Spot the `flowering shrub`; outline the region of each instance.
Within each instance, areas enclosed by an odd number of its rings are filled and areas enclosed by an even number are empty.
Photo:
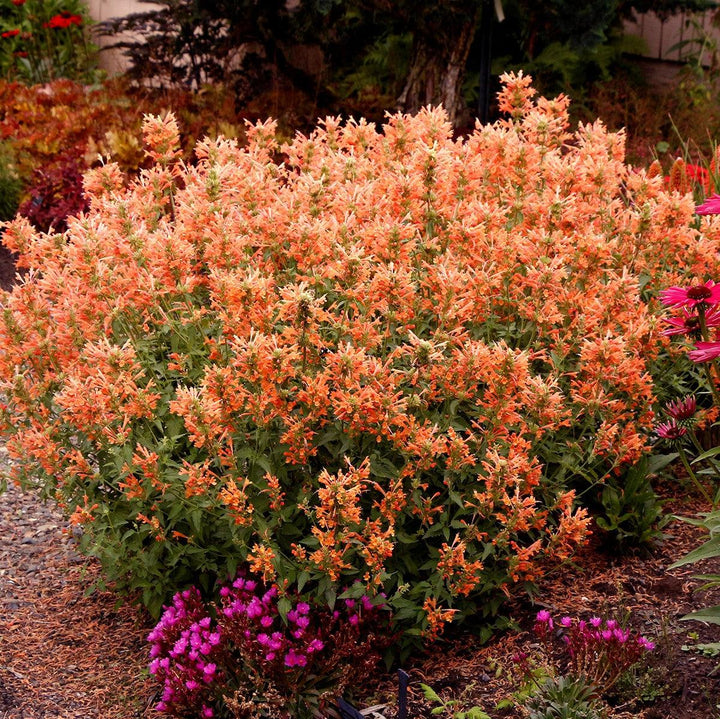
[[[5,78],[17,79],[28,84],[40,84],[59,78],[66,78],[86,82],[94,81],[97,50],[86,35],[85,29],[88,19],[86,5],[80,0],[0,0],[0,74]]]
[[[549,561],[563,561],[586,536],[587,514],[576,506],[576,491],[614,481],[646,451],[653,420],[651,367],[664,343],[655,309],[642,299],[694,272],[719,268],[717,245],[692,229],[692,198],[663,190],[662,177],[630,171],[623,163],[622,138],[596,123],[568,133],[566,99],[534,100],[528,77],[508,75],[499,102],[510,118],[455,142],[441,110],[391,118],[380,133],[365,123],[326,120],[316,131],[280,148],[271,122],[249,127],[247,148],[223,139],[198,143],[196,167],[182,165],[176,121],[149,116],[144,126],[148,153],[154,164],[128,185],[112,162],[85,175],[90,211],[70,220],[64,236],[37,234],[20,218],[6,230],[5,241],[29,270],[28,280],[4,298],[0,337],[0,388],[4,396],[3,424],[19,481],[36,482],[84,527],[84,549],[100,557],[110,577],[135,590],[154,612],[178,589],[196,582],[204,593],[244,562],[268,585],[333,604],[339,588],[357,581],[370,595],[383,591],[396,619],[413,634],[436,635],[447,621],[495,612],[502,595],[538,578]]]
[[[230,709],[235,717],[281,716],[299,718],[310,716],[329,690],[341,692],[350,677],[357,683],[365,678],[380,658],[382,650],[394,640],[388,626],[388,614],[363,594],[358,601],[347,599],[332,611],[302,602],[291,603],[287,597],[280,598],[277,588],[266,589],[256,581],[240,576],[231,584],[220,589],[221,603],[211,615],[203,604],[198,590],[194,587],[177,594],[148,638],[151,643],[151,673],[164,683],[163,694],[155,709],[173,716],[215,717],[217,711]]]

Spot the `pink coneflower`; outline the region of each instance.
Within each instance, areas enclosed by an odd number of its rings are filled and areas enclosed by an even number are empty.
[[[711,361],[719,357],[720,357],[720,341],[714,341],[712,342],[697,342],[694,350],[692,350],[688,353],[688,357],[695,363]]]
[[[695,213],[699,215],[711,215],[720,214],[720,195],[714,194],[709,197],[700,205],[696,206]]]
[[[655,429],[656,433],[660,438],[673,441],[679,439],[687,433],[687,429],[677,423],[674,419],[671,419],[666,422],[658,424]]]
[[[672,307],[686,307],[691,308],[700,305],[706,306],[720,303],[720,285],[716,285],[713,280],[709,280],[703,284],[697,285],[686,288],[674,286],[665,290],[660,293],[660,299],[664,305]]]
[[[697,410],[697,404],[694,396],[688,396],[682,399],[669,402],[665,407],[666,413],[677,422],[679,422],[690,419],[694,416]]]
[[[700,318],[696,313],[689,311],[686,307],[682,307],[683,316],[671,317],[665,318],[665,322],[670,326],[660,333],[665,336],[687,335],[700,330]],[[720,309],[713,308],[705,314],[705,323],[707,327],[720,327]]]

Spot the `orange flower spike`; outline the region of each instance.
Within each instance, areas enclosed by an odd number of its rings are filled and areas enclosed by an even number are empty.
[[[682,158],[677,158],[674,162],[671,168],[668,181],[668,189],[683,194],[687,193],[690,189],[686,169],[686,164]]]
[[[268,487],[262,491],[267,494],[270,500],[270,509],[278,513],[285,504],[285,495],[281,488],[279,478],[267,472],[264,478],[267,483]]]
[[[237,484],[234,479],[229,479],[219,493],[218,498],[228,509],[236,525],[245,526],[251,526],[253,519],[252,512],[253,508],[248,498],[247,491],[251,484],[249,480],[245,479],[240,487]]]
[[[251,571],[261,575],[264,582],[271,585],[277,578],[277,572],[274,565],[276,558],[275,552],[271,547],[256,543],[253,546],[247,558]]]
[[[453,595],[469,595],[480,580],[480,574],[483,569],[483,563],[478,560],[469,563],[466,558],[466,543],[455,536],[451,546],[444,542],[439,550],[440,557],[437,565],[443,579],[447,584]]]
[[[437,639],[442,633],[446,624],[452,622],[454,616],[458,611],[454,609],[444,609],[437,606],[437,600],[433,597],[428,597],[423,604],[423,610],[426,616],[427,627],[423,632],[423,637],[430,641]]]
[[[75,526],[88,523],[95,521],[95,517],[92,513],[99,508],[99,504],[97,503],[90,505],[87,493],[84,496],[84,506],[77,505],[75,510],[69,519],[70,524]]]
[[[126,496],[129,500],[136,499],[144,499],[146,494],[145,490],[141,483],[136,476],[132,474],[128,474],[124,480],[118,483],[118,486],[124,490]]]
[[[203,495],[207,492],[209,488],[217,484],[219,477],[210,468],[210,460],[206,460],[200,464],[192,464],[183,459],[182,469],[179,473],[181,477],[186,477],[185,484],[185,494],[186,498]]]
[[[502,89],[498,95],[498,104],[500,112],[510,114],[514,121],[520,120],[529,110],[532,106],[532,98],[536,93],[535,89],[531,87],[532,81],[532,77],[524,75],[521,70],[519,73],[505,73],[500,76],[500,81],[502,85]]]
[[[161,165],[166,166],[178,160],[181,156],[179,128],[177,122],[172,114],[167,114],[163,117],[159,116],[145,115],[142,128],[144,142],[146,146],[146,152],[153,160]]]

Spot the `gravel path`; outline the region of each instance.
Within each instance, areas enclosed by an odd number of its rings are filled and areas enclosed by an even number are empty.
[[[148,630],[148,622],[129,606],[116,607],[117,597],[105,591],[83,596],[98,576],[98,567],[76,552],[66,523],[54,508],[14,486],[9,486],[0,501],[0,719],[127,719],[150,716],[154,689],[143,674],[147,655],[144,638]],[[0,469],[8,466],[5,448],[0,445]]]

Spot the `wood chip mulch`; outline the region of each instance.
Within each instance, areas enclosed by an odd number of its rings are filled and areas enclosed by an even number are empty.
[[[58,514],[35,497],[11,486],[0,498],[0,692],[0,719],[125,719],[151,717],[155,688],[145,674],[147,651],[145,639],[151,625],[131,606],[116,606],[117,596],[106,591],[83,596],[99,576],[98,566],[75,553],[72,538],[64,530],[66,524]]]

